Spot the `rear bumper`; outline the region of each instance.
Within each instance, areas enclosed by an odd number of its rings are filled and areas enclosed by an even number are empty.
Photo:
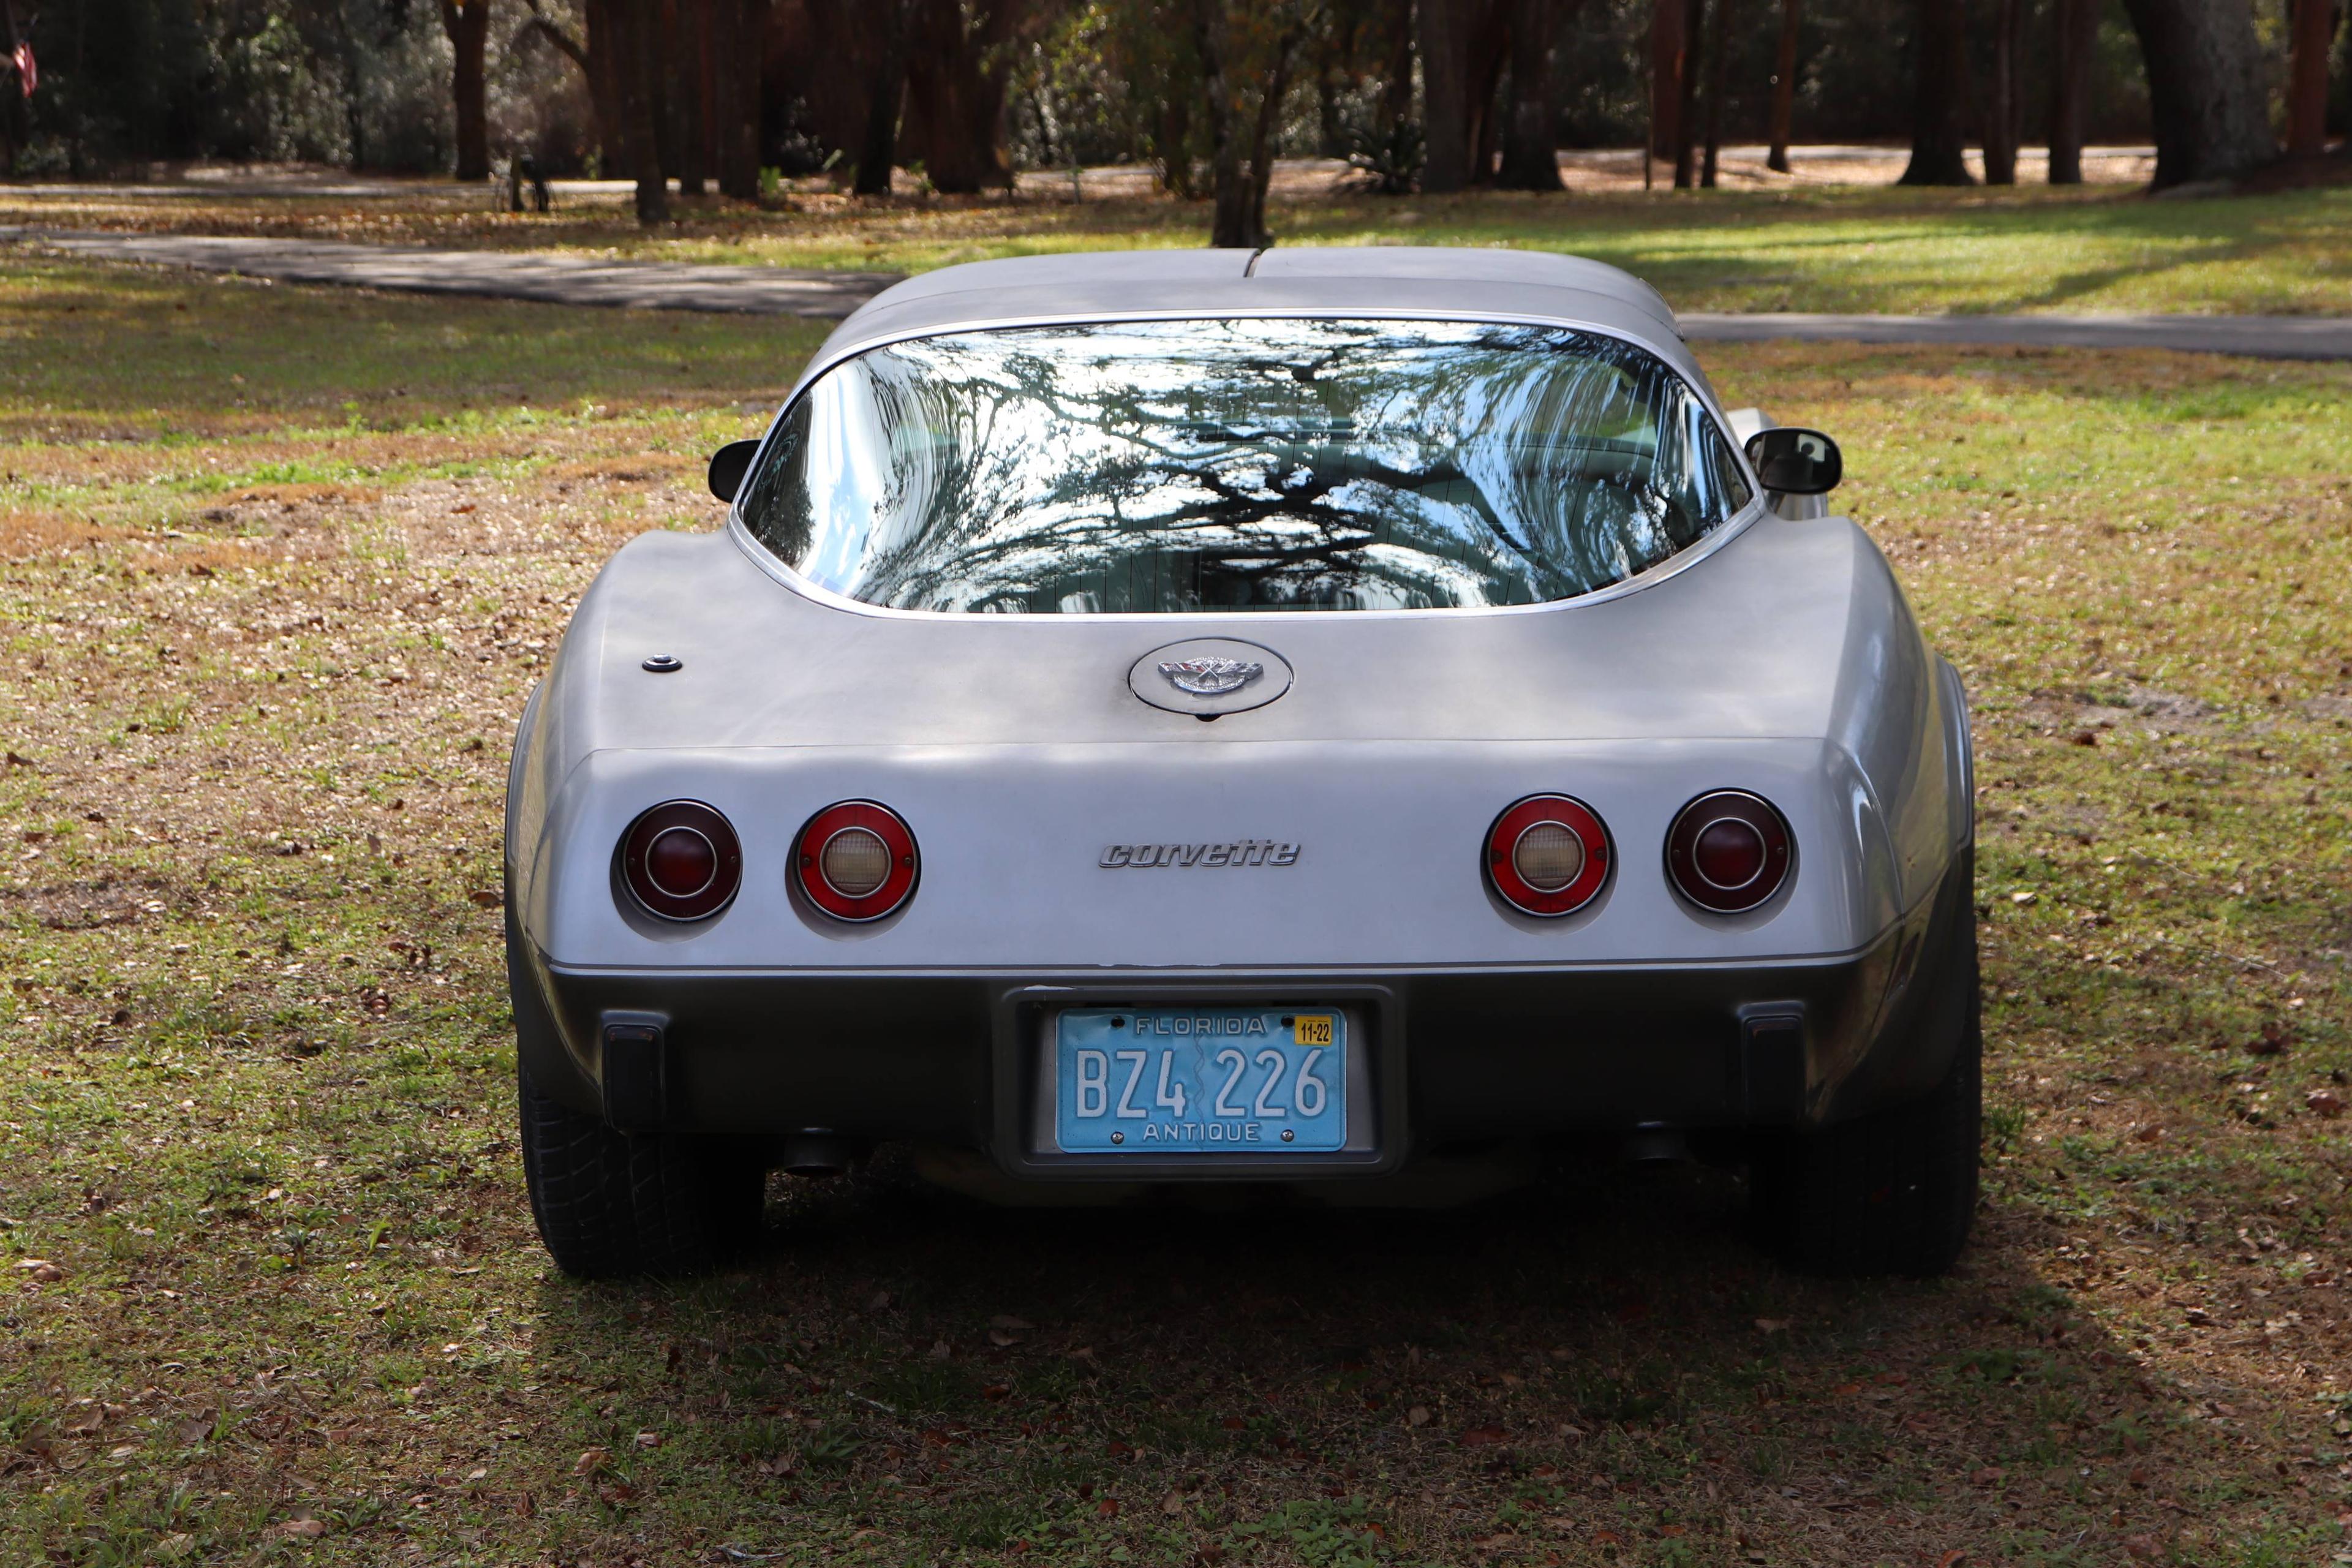
[[[1257,973],[1161,971],[1003,973],[577,972],[549,965],[526,944],[514,969],[520,1050],[541,1089],[628,1127],[920,1142],[985,1150],[1008,1174],[1040,1179],[1268,1178],[1386,1173],[1422,1153],[1467,1141],[1659,1128],[1693,1131],[1789,1128],[1844,1120],[1923,1095],[1939,1079],[1958,1043],[1963,986],[1974,985],[1970,860],[1963,854],[1933,897],[1866,951],[1829,958],[1733,965]],[[1345,1005],[1363,1037],[1379,1137],[1371,1149],[1328,1155],[1070,1156],[1041,1138],[1038,1086],[1044,1042],[1061,1006],[1244,1002]]]

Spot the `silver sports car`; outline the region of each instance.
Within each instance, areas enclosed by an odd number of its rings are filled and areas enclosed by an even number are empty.
[[[1744,1166],[1767,1245],[1811,1269],[1935,1273],[1955,1259],[1975,1206],[1979,1082],[1969,731],[1957,672],[1929,649],[1881,552],[1819,500],[1839,479],[1833,441],[1720,405],[1656,293],[1611,267],[1547,255],[1384,247],[1069,256],[950,268],[889,289],[838,328],[764,434],[712,459],[724,529],[639,537],[604,569],[520,722],[507,813],[509,946],[528,1184],[542,1237],[562,1268],[584,1276],[695,1268],[757,1232],[766,1171],[833,1172],[888,1140],[936,1181],[1013,1201],[1117,1202],[1213,1183],[1327,1203],[1433,1204],[1495,1190],[1570,1140]]]

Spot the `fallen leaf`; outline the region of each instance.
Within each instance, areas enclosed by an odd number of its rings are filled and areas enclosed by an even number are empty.
[[[1936,1568],[1958,1568],[1966,1561],[1967,1553],[1963,1549],[1955,1549],[1943,1553],[1937,1561]]]
[[[885,1289],[877,1291],[867,1302],[866,1307],[867,1313],[879,1313],[887,1310],[889,1307],[892,1300],[890,1292]]]
[[[1836,1386],[1832,1391],[1835,1395],[1842,1397],[1851,1396],[1861,1392],[1861,1384],[1854,1383],[1847,1383]]]
[[[2212,1321],[2210,1315],[2207,1310],[2200,1307],[2191,1307],[2185,1310],[2183,1316],[2185,1321],[2193,1326],[2207,1326]]]
[[[1416,1405],[1408,1409],[1406,1418],[1409,1427],[1418,1427],[1427,1425],[1432,1418],[1432,1414],[1427,1406]]]
[[[47,1259],[35,1258],[17,1260],[16,1268],[36,1281],[45,1283],[57,1282],[68,1278],[68,1271],[58,1265]]]
[[[2029,890],[2012,892],[2011,899],[2012,904],[2021,906],[2032,904],[2038,900],[2038,893]]]
[[[1592,1538],[1596,1543],[1607,1545],[1623,1545],[1624,1538],[1616,1531],[1604,1528],[1593,1531]]]
[[[1096,1510],[1098,1517],[1108,1518],[1116,1516],[1119,1510],[1119,1502],[1114,1499],[1103,1499],[1097,1502]]]
[[[1011,1389],[1009,1384],[998,1384],[984,1386],[982,1391],[983,1398],[992,1401],[1000,1401],[1009,1396]]]
[[[2150,1124],[2137,1129],[2131,1134],[2133,1141],[2143,1143],[2153,1143],[2160,1141],[2164,1135],[2164,1128],[2159,1124]]]
[[[589,1447],[579,1456],[572,1468],[572,1473],[577,1476],[585,1476],[593,1474],[604,1468],[609,1457],[609,1450],[604,1447]]]
[[[950,1358],[952,1351],[949,1342],[943,1339],[935,1341],[928,1352],[928,1359],[934,1361],[945,1361]]]
[[[1768,1335],[1789,1331],[1793,1320],[1767,1318],[1760,1317],[1754,1320],[1755,1327],[1760,1331]]]
[[[992,1327],[987,1332],[987,1337],[991,1344],[997,1348],[1008,1348],[1024,1343],[1024,1336],[1018,1333]]]
[[[174,1532],[157,1542],[156,1552],[169,1561],[176,1561],[190,1554],[195,1544],[194,1537],[187,1532]]]
[[[1035,1325],[1019,1317],[1006,1314],[1000,1314],[991,1319],[989,1326],[992,1329],[1010,1332],[1024,1332],[1034,1331]]]
[[[503,898],[501,890],[497,889],[480,889],[469,891],[468,898],[477,906],[485,910],[497,910],[502,907]]]
[[[184,1446],[194,1446],[207,1440],[215,1431],[215,1418],[209,1414],[183,1421],[176,1430],[177,1440]]]
[[[2258,1039],[2247,1044],[2245,1048],[2250,1054],[2265,1057],[2284,1054],[2289,1042],[2287,1032],[2283,1025],[2273,1021],[2263,1024]]]
[[[128,1443],[117,1447],[110,1450],[109,1455],[110,1458],[122,1458],[130,1457],[139,1452],[139,1444]]]
[[[2326,1089],[2315,1089],[2307,1094],[2305,1100],[2306,1108],[2324,1119],[2332,1119],[2344,1113],[2347,1104],[2342,1098]]]
[[[634,1441],[638,1448],[651,1449],[660,1446],[662,1438],[658,1433],[651,1431],[641,1431],[635,1434]]]
[[[1972,1472],[1970,1479],[1973,1483],[1982,1486],[1989,1486],[1996,1484],[2001,1480],[2005,1474],[2005,1469],[2000,1467],[1986,1467]]]
[[[285,1521],[277,1526],[275,1532],[287,1537],[314,1540],[323,1537],[327,1532],[328,1527],[324,1521],[315,1519],[297,1519]]]
[[[1493,1426],[1467,1428],[1460,1434],[1457,1440],[1460,1446],[1466,1447],[1497,1446],[1507,1442],[1507,1435],[1501,1427]]]
[[[1185,1505],[1184,1494],[1180,1490],[1171,1489],[1162,1500],[1160,1507],[1162,1513],[1172,1516],[1179,1514],[1182,1511]]]

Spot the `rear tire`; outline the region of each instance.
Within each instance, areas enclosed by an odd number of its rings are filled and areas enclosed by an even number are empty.
[[[1944,1079],[1923,1100],[1848,1122],[1792,1136],[1763,1152],[1754,1164],[1756,1209],[1769,1246],[1792,1266],[1817,1274],[1937,1276],[1951,1268],[1968,1238],[1977,1204],[1981,1109],[1981,1048],[1979,1005],[1971,952],[1959,1046]]]
[[[597,1116],[578,1111],[536,1087],[526,1062],[534,1049],[562,1051],[555,1025],[522,958],[510,874],[507,898],[507,942],[509,992],[518,1037],[517,1073],[521,1149],[531,1210],[544,1245],[564,1273],[585,1279],[697,1272],[738,1255],[758,1237],[761,1226],[766,1167],[756,1142],[675,1132],[625,1134]]]
[[[521,1145],[532,1213],[546,1248],[564,1273],[585,1279],[698,1272],[737,1256],[756,1237],[761,1226],[764,1173],[761,1162],[738,1141],[669,1132],[628,1134],[540,1092],[519,1064]]]

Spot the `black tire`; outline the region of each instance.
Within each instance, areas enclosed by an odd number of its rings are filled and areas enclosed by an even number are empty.
[[[586,1279],[698,1272],[737,1256],[756,1239],[761,1229],[765,1168],[757,1144],[746,1140],[675,1132],[627,1134],[548,1095],[534,1084],[525,1060],[533,1047],[559,1050],[554,1022],[521,960],[510,875],[506,900],[509,984],[518,1037],[517,1066],[520,1138],[527,1187],[537,1228],[554,1262],[567,1274]]]
[[[1935,1277],[1952,1268],[1968,1238],[1977,1206],[1981,1111],[1981,1047],[1979,1004],[1972,952],[1965,973],[1965,1012],[1958,1050],[1943,1081],[1920,1101],[1778,1142],[1759,1153],[1754,1166],[1756,1210],[1768,1245],[1791,1266],[1820,1275]]]
[[[584,1279],[702,1271],[741,1253],[761,1231],[764,1186],[763,1163],[738,1141],[676,1133],[627,1134],[540,1092],[519,1062],[520,1137],[527,1184],[536,1226],[548,1250],[563,1272]]]

